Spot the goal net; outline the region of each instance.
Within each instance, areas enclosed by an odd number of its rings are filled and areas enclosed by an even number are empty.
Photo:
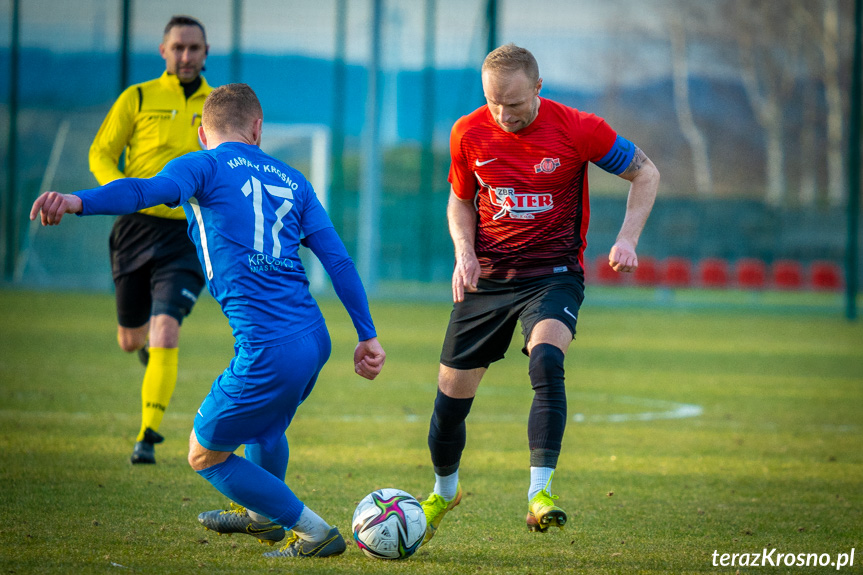
[[[323,207],[327,210],[330,179],[330,130],[328,126],[317,124],[264,123],[262,134],[261,149],[268,154],[284,162],[303,173],[312,185]],[[326,286],[325,274],[319,261],[305,248],[301,248],[301,254],[307,273],[312,291],[319,291]]]
[[[30,224],[22,239],[22,249],[17,258],[14,283],[23,286],[48,289],[107,291],[113,289],[108,251],[108,239],[114,218],[106,215],[86,218],[65,217],[61,226],[44,228],[37,221]],[[330,129],[324,125],[265,123],[261,147],[265,152],[302,172],[309,179],[325,209],[328,204],[330,173]],[[66,192],[93,187],[97,184],[87,170],[87,149],[99,125],[100,117],[73,117],[62,120],[54,136],[50,157],[38,186],[39,191],[52,189]],[[301,253],[313,291],[319,291],[327,285],[324,272],[317,259],[302,247]]]

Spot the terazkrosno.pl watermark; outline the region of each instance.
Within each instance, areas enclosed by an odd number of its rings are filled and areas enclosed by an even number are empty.
[[[844,567],[854,567],[855,549],[853,548],[847,553],[838,553],[834,555],[827,553],[783,553],[774,548],[769,550],[765,548],[760,552],[750,553],[721,553],[716,549],[712,555],[712,564],[716,567],[775,567],[779,566],[792,567],[831,567],[840,570]]]

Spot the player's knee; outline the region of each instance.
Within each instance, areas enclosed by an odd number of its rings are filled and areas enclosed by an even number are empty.
[[[188,458],[188,461],[191,467],[194,471],[199,472],[224,462],[232,454],[228,452],[223,452],[213,451],[202,448],[203,452],[194,453],[190,451]]]
[[[121,349],[125,352],[130,353],[135,352],[143,346],[137,346],[133,343],[128,340],[118,338],[118,344]]]
[[[200,450],[203,447],[198,443],[194,429],[190,434],[189,443],[189,448],[187,460],[192,469],[199,472],[200,458]]]
[[[210,453],[194,453],[190,451],[188,458],[188,463],[193,470],[197,472],[202,471],[223,462],[227,457],[228,453],[223,457],[215,457]]]
[[[178,346],[181,321],[177,319],[174,315],[164,314],[158,314],[151,317],[150,335],[149,333],[151,347],[176,348]]]
[[[536,390],[543,388],[558,388],[564,386],[564,363],[565,355],[559,348],[551,344],[542,343],[534,346],[530,354],[529,367],[529,373],[532,387]]]
[[[134,352],[144,347],[147,342],[147,338],[146,331],[139,333],[138,331],[125,329],[118,330],[117,339],[119,347],[124,351],[129,353]]]
[[[435,400],[432,421],[432,426],[443,432],[447,431],[462,424],[465,420],[471,409],[473,398],[454,398],[445,394],[439,389]]]
[[[194,471],[199,472],[221,462],[228,458],[229,453],[214,451],[207,449],[198,442],[194,429],[190,436],[188,457],[187,459],[190,466]]]
[[[202,447],[201,447],[199,451],[190,450],[188,457],[188,462],[190,466],[194,471],[199,472],[225,461],[230,454],[223,452],[215,452]]]
[[[199,471],[205,468],[202,465],[201,457],[197,454],[190,450],[188,454],[187,460],[191,468],[195,471]]]

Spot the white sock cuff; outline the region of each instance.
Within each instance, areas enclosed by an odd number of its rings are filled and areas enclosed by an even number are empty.
[[[531,500],[536,494],[545,489],[546,489],[550,492],[551,488],[550,483],[552,477],[554,473],[554,468],[546,467],[530,467],[530,486],[528,494],[528,500]]]
[[[440,476],[435,473],[435,480],[434,492],[448,501],[452,500],[457,494],[459,476],[457,469],[453,474],[446,476]]]
[[[253,521],[261,523],[266,523],[271,521],[270,519],[263,515],[259,513],[253,511],[247,508],[247,512],[249,516]]]
[[[297,522],[292,529],[295,533],[303,539],[315,542],[323,540],[329,532],[332,527],[313,511],[305,506]]]

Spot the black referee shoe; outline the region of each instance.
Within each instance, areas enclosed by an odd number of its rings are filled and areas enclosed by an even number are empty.
[[[145,344],[144,347],[140,348],[137,352],[138,357],[143,366],[146,367],[148,366],[149,356],[149,348],[148,344]]]
[[[134,448],[133,453],[130,459],[132,464],[156,464],[154,445],[164,441],[164,437],[148,427],[145,431],[143,440],[137,442]]]

